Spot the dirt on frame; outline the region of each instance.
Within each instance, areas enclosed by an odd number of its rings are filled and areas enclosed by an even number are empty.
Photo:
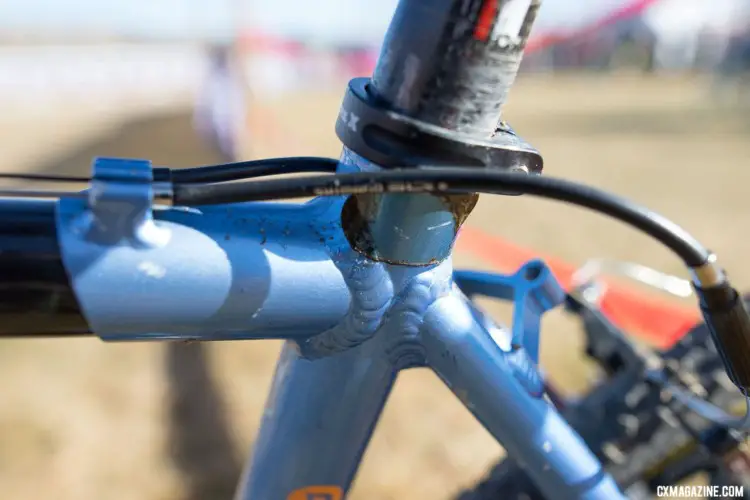
[[[271,341],[219,343],[201,347],[152,344],[104,344],[96,340],[46,341],[5,341],[0,346],[0,497],[9,499],[104,500],[208,500],[229,498],[232,482],[253,441],[280,343]],[[750,141],[750,119],[735,106],[718,108],[707,103],[708,82],[695,78],[643,78],[635,75],[524,77],[515,88],[506,115],[517,130],[544,152],[547,174],[585,181],[633,198],[675,219],[711,245],[739,285],[750,288],[750,266],[744,264],[750,245],[744,230],[750,226]],[[502,451],[431,373],[421,370],[402,373],[374,436],[352,492],[351,499],[441,499],[474,481]],[[607,256],[646,263],[667,271],[681,272],[680,264],[666,251],[634,231],[581,210],[534,199],[484,197],[467,224],[580,264],[591,256]],[[85,172],[93,155],[148,157],[160,164],[183,166],[213,162],[212,154],[193,139],[187,114],[143,118],[120,128],[111,126],[61,138],[53,157],[30,156],[23,169]],[[248,150],[254,155],[338,155],[339,146],[332,127],[340,101],[339,88],[327,94],[291,96],[252,109],[256,125]],[[574,392],[585,385],[587,368],[577,352],[581,342],[573,323],[555,312],[545,322],[542,362],[555,379]],[[46,140],[39,123],[20,127],[4,116],[0,141],[15,146],[14,160],[23,156],[19,145]],[[462,267],[489,268],[467,254],[458,254],[455,263]],[[47,123],[48,130],[74,127],[71,117],[56,125]],[[501,320],[508,308],[492,306]]]

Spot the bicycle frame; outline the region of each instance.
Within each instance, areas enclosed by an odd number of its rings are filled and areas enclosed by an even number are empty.
[[[454,272],[450,257],[428,265],[398,265],[375,261],[352,249],[340,225],[344,196],[319,198],[302,204],[250,203],[195,208],[154,206],[153,170],[147,161],[100,159],[94,164],[94,181],[85,198],[63,197],[57,204],[57,233],[62,260],[89,328],[105,341],[286,339],[252,456],[238,488],[237,499],[335,500],[344,498],[399,371],[410,368],[429,366],[550,498],[615,499],[624,498],[585,443],[544,397],[542,378],[537,371],[539,316],[562,301],[563,292],[543,263],[531,262],[511,276]],[[399,208],[384,212],[379,224],[404,231],[419,227],[431,229],[417,237],[398,237],[393,230],[381,241],[407,260],[449,253],[456,235],[450,213],[433,210],[422,202],[432,195],[396,194],[386,202]],[[514,301],[515,311],[512,329],[495,325],[463,295],[489,295]],[[393,64],[391,48],[407,51],[409,33],[392,34],[378,66]],[[380,167],[345,147],[339,168],[374,169]],[[430,6],[430,2],[403,0],[396,15],[402,19]],[[458,8],[463,2],[443,0],[439,9]]]
[[[550,272],[540,263],[532,262],[510,278],[458,272],[457,279],[467,293],[513,298],[517,306],[515,317],[525,334],[522,348],[513,342],[511,331],[495,325],[470,304],[454,284],[450,259],[428,267],[403,267],[374,262],[354,251],[340,229],[342,197],[319,198],[303,204],[254,203],[186,209],[150,210],[151,184],[133,182],[135,171],[148,180],[149,162],[98,160],[90,202],[71,198],[59,200],[58,235],[64,262],[84,314],[92,330],[105,340],[203,340],[289,338],[281,356],[251,463],[245,473],[238,498],[317,498],[293,495],[295,491],[328,492],[328,498],[340,498],[347,489],[399,370],[428,365],[518,462],[523,463],[545,493],[556,498],[617,498],[617,488],[579,437],[544,398],[541,379],[534,368],[539,315],[563,298]],[[373,168],[370,163],[345,150],[342,164]],[[118,171],[127,175],[123,183],[113,179]]]

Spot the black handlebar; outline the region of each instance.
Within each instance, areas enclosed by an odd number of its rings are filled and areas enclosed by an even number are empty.
[[[81,310],[64,267],[57,238],[55,215],[55,202],[51,200],[0,199],[0,336],[48,336],[89,334],[89,328]]]

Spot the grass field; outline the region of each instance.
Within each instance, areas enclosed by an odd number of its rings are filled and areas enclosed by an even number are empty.
[[[9,499],[192,500],[220,498],[251,446],[280,344],[276,342],[211,344],[208,349],[152,344],[112,345],[93,340],[12,342],[0,344],[0,497]],[[620,76],[526,77],[515,88],[506,115],[515,128],[545,154],[546,174],[585,181],[630,197],[668,215],[711,244],[738,283],[750,289],[750,268],[743,260],[750,252],[750,240],[743,231],[749,227],[750,119],[737,109],[715,109],[705,103],[706,82],[697,79]],[[451,493],[473,481],[502,450],[427,370],[402,374],[365,458],[351,497],[364,500],[448,498]],[[580,264],[590,256],[607,256],[643,262],[667,271],[680,272],[680,265],[672,256],[638,233],[583,211],[533,199],[483,197],[468,224]],[[60,124],[15,126],[5,117],[0,145],[14,146],[13,161],[21,160],[27,150],[35,154],[18,169],[84,171],[94,154],[147,157],[162,165],[183,166],[209,163],[213,157],[192,138],[187,113],[140,119],[121,128],[111,126],[58,140],[54,155],[38,155],[39,145],[22,147],[34,140],[52,141],[40,131],[75,128],[72,118],[60,118]],[[339,146],[332,128],[341,97],[338,89],[326,94],[293,96],[260,104],[253,109],[254,133],[247,149],[254,155],[338,155]],[[577,349],[581,342],[572,323],[556,313],[546,320],[542,359],[554,378],[573,391],[586,385],[586,370]],[[488,268],[469,255],[458,254],[457,266]],[[225,424],[228,435],[211,435],[208,430]],[[208,356],[210,374],[201,371],[203,354]],[[491,306],[500,317],[508,308]],[[221,400],[205,399],[215,391]]]

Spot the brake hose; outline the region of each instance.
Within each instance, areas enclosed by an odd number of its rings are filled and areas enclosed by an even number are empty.
[[[271,158],[174,169],[166,167],[154,167],[154,182],[171,182],[177,184],[208,183],[223,182],[286,174],[309,173],[334,173],[339,163],[336,159],[324,157],[280,157]],[[29,173],[0,173],[0,179],[72,183],[87,183],[92,181],[92,177]]]
[[[176,184],[211,183],[239,180],[284,174],[334,172],[339,164],[337,160],[323,157],[281,157],[256,160],[244,161],[215,165],[196,167],[192,167],[174,170],[168,169],[154,169],[155,178],[161,172],[169,172],[168,177]]]
[[[475,192],[495,194],[525,194],[560,201],[590,209],[623,222],[651,236],[674,252],[691,271],[693,285],[700,300],[700,308],[730,379],[746,397],[750,389],[750,316],[739,294],[730,284],[713,254],[682,228],[659,214],[626,199],[595,188],[556,178],[513,172],[455,167],[421,167],[416,168],[302,177],[222,184],[174,184],[173,189],[173,203],[179,205],[201,205],[284,199],[318,196],[330,196],[375,193],[432,193],[451,194],[465,192]],[[738,423],[724,415],[718,420],[724,425]],[[738,424],[745,426],[749,417]],[[672,391],[677,396],[682,390]]]
[[[377,193],[409,193],[426,192],[441,193],[478,192],[496,194],[522,193],[579,205],[622,221],[654,237],[672,250],[691,268],[701,267],[710,260],[711,253],[683,229],[665,218],[624,198],[593,188],[556,178],[501,171],[445,167],[429,167],[416,169],[398,170],[302,177],[227,184],[174,184],[174,204],[201,205],[298,198],[314,196]]]

